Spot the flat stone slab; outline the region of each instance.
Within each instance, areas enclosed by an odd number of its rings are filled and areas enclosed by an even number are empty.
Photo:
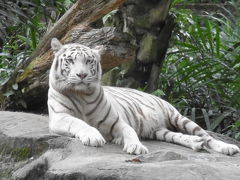
[[[18,112],[0,111],[0,132],[10,137],[14,137],[39,138],[46,136],[49,136],[48,123],[48,116],[45,116],[27,113]]]
[[[185,147],[173,144],[157,141],[143,141],[143,144],[148,147],[150,153],[145,155],[136,156],[127,154],[122,151],[122,147],[117,145],[108,143],[102,147],[88,147],[81,144],[81,142],[73,138],[56,136],[48,132],[48,117],[44,116],[24,113],[8,112],[0,112],[0,147],[6,146],[10,146],[12,151],[17,148],[29,147],[33,149],[25,159],[18,161],[10,159],[13,162],[11,167],[0,170],[0,179],[13,179],[36,180],[40,179],[59,180],[100,179],[119,179],[123,180],[127,179],[148,180],[177,180],[175,179],[184,180],[240,180],[240,153],[233,156],[228,156],[213,152],[209,152],[205,151],[197,152]],[[0,163],[6,163],[6,157],[10,157],[9,153],[1,153],[2,157]],[[4,171],[11,170],[6,177],[3,176]],[[240,143],[236,142],[237,146]]]

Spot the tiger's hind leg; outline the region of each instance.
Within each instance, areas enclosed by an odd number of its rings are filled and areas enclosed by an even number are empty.
[[[239,147],[235,145],[226,143],[222,141],[215,139],[212,137],[204,130],[196,124],[193,122],[195,124],[195,128],[193,130],[192,134],[200,136],[204,139],[204,146],[213,150],[220,153],[228,155],[232,155],[236,153],[239,153],[240,151]]]
[[[176,114],[175,118],[173,118],[170,120],[172,125],[176,128],[183,132],[191,135],[190,137],[194,136],[198,136],[202,138],[204,141],[204,146],[213,150],[217,152],[222,153],[228,155],[232,155],[236,153],[240,152],[240,150],[238,146],[231,144],[226,143],[215,139],[209,135],[206,131],[199,126],[197,124],[186,117],[185,117],[180,114]]]
[[[183,134],[179,132],[173,132],[165,128],[164,128],[155,132],[156,139],[159,140],[173,143],[182,145],[190,148],[196,151],[201,150],[203,147],[204,143],[204,139],[198,136]]]
[[[240,151],[239,147],[235,145],[226,143],[222,141],[215,139],[208,134],[205,130],[200,127],[195,123],[191,121],[191,123],[194,128],[190,129],[191,134],[199,136],[203,138],[204,140],[204,146],[213,150],[217,152],[222,153],[228,155],[232,155],[236,153],[239,153]]]

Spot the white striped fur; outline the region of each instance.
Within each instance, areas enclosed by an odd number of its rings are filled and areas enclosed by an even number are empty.
[[[196,150],[200,150],[205,146],[223,154],[231,155],[240,152],[236,145],[228,144],[217,140],[208,135],[209,134],[192,121],[182,115],[171,105],[167,102],[155,96],[142,92],[133,89],[101,86],[100,84],[101,74],[100,57],[97,51],[82,45],[76,44],[72,44],[62,45],[55,37],[52,41],[52,47],[55,52],[55,57],[50,71],[48,100],[49,114],[50,121],[49,126],[51,131],[58,134],[70,136],[78,138],[84,145],[95,146],[102,146],[107,140],[124,146],[123,150],[131,154],[141,154],[148,153],[148,149],[139,141],[139,138],[155,139],[179,144]]]

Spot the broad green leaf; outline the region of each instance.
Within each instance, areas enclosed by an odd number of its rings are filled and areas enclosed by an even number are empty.
[[[160,97],[165,95],[165,94],[162,90],[158,89],[153,92],[151,93],[154,95]]]
[[[213,55],[214,50],[213,45],[213,40],[212,27],[209,20],[207,18],[205,21],[207,33],[208,40],[210,47],[210,49]]]
[[[8,91],[2,95],[4,96],[8,97],[7,98],[15,93],[11,90],[10,90]]]
[[[207,112],[205,109],[202,109],[202,111],[204,118],[207,129],[211,131],[212,130],[211,127],[208,113]]]
[[[18,84],[16,83],[12,85],[12,87],[14,90],[18,90]]]
[[[196,107],[192,108],[191,115],[191,120],[195,122],[196,122],[196,108],[194,108]]]
[[[220,54],[220,46],[221,42],[220,37],[220,33],[219,26],[216,26],[216,34],[215,38],[216,42],[216,52],[219,57]]]
[[[213,120],[211,125],[211,129],[214,130],[217,128],[228,115],[232,113],[230,112],[226,112],[228,113],[224,113],[222,114],[218,117]]]
[[[238,127],[240,127],[240,120],[239,120],[235,122],[235,126]]]

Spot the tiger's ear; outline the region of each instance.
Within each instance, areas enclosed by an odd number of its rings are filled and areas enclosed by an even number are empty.
[[[51,46],[52,50],[56,52],[57,51],[60,49],[61,49],[62,45],[60,41],[56,38],[53,38],[51,41]]]
[[[105,50],[103,45],[99,45],[99,46],[94,47],[92,50],[96,53],[98,58],[99,58],[99,62],[101,59],[101,53],[102,55],[104,50]]]

